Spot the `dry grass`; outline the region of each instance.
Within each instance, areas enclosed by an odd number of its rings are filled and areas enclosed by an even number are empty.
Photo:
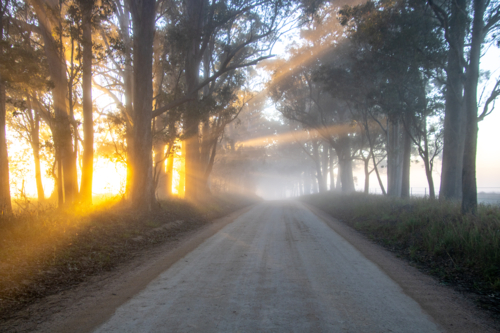
[[[481,300],[484,306],[500,313],[500,207],[480,205],[478,216],[461,216],[459,203],[414,198],[405,200],[375,195],[366,195],[358,193],[350,195],[342,195],[338,193],[326,193],[328,194],[305,196],[303,200],[327,212],[385,246],[416,263],[421,267],[440,278],[443,283],[448,283],[484,296]]]
[[[162,201],[157,209],[150,213],[139,213],[128,209],[115,197],[89,208],[76,207],[70,210],[62,211],[51,208],[27,210],[14,216],[4,217],[0,220],[0,319],[7,319],[15,312],[38,298],[53,294],[77,284],[91,276],[114,268],[117,264],[127,261],[149,247],[177,238],[181,234],[200,227],[211,220],[254,202],[256,200],[237,196],[209,197],[197,204],[179,200]],[[161,228],[168,224],[169,228]]]

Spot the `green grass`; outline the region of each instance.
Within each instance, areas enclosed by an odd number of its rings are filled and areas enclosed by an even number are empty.
[[[375,195],[367,195],[359,193],[344,195],[337,193],[326,193],[328,194],[305,196],[302,200],[320,208],[387,247],[422,265],[447,282],[464,284],[480,292],[500,292],[500,207],[479,205],[477,217],[460,215],[460,203],[446,202],[421,198],[414,198],[406,200]]]

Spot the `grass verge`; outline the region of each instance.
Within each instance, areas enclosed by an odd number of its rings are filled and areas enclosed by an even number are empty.
[[[37,299],[68,289],[94,275],[111,270],[119,264],[125,262],[138,255],[145,249],[176,239],[182,234],[200,227],[212,220],[223,216],[242,207],[255,203],[257,199],[234,195],[208,197],[195,204],[180,200],[161,201],[155,211],[148,213],[140,213],[128,209],[117,199],[111,199],[89,209],[76,208],[71,210],[63,211],[52,209],[26,211],[20,214],[0,219],[0,320],[7,320],[17,312]]]
[[[357,193],[346,195],[330,192],[325,194],[319,194],[302,197],[303,201],[319,208],[352,227],[389,249],[417,264],[420,268],[437,277],[445,284],[451,284],[461,290],[467,290],[479,295],[477,304],[494,312],[496,316],[500,315],[500,206],[479,205],[477,217],[461,215],[459,203],[437,201],[422,198],[402,199]]]

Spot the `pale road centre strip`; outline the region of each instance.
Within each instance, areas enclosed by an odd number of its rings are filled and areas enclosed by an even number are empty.
[[[257,205],[228,225],[162,273],[141,292],[117,309],[111,318],[95,330],[95,332],[438,332],[443,331],[422,309],[418,303],[404,293],[401,287],[305,206],[291,202],[270,202]]]

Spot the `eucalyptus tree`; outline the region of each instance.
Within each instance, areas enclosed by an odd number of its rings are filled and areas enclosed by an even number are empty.
[[[10,188],[9,175],[9,169],[7,145],[6,134],[6,86],[4,70],[6,64],[2,64],[0,75],[0,212],[3,214],[9,214],[12,212]],[[0,56],[3,61],[4,58],[4,22],[7,21],[9,14],[9,1],[3,1],[0,5]]]
[[[92,98],[92,30],[94,4],[94,0],[79,0],[79,5],[81,12],[81,20],[82,34],[81,42],[83,47],[81,60],[82,64],[82,102],[83,124],[83,150],[81,178],[80,201],[87,203],[92,203],[93,158],[94,160],[94,132]]]
[[[463,97],[464,85],[464,66],[466,34],[469,23],[468,11],[469,1],[465,0],[447,1],[438,1],[428,0],[429,5],[434,11],[444,30],[444,36],[448,44],[446,71],[444,125],[444,133],[440,191],[440,199],[460,200],[462,196],[462,178],[463,156],[465,141],[465,113]]]
[[[498,32],[500,19],[500,4],[496,1],[479,0],[441,1],[427,0],[433,10],[443,29],[445,38],[449,48],[447,70],[448,77],[447,86],[446,113],[444,133],[443,166],[441,189],[444,198],[455,199],[462,197],[462,212],[476,214],[477,208],[476,155],[478,130],[477,122],[483,119],[488,112],[488,106],[499,96],[498,83],[491,92],[482,113],[478,115],[478,96],[477,92],[479,80],[481,52],[484,44],[494,42],[495,36]]]
[[[273,74],[274,79],[270,83],[268,89],[276,108],[285,118],[302,123],[305,129],[316,133],[334,149],[338,158],[340,178],[343,192],[349,192],[354,191],[354,185],[352,171],[353,150],[352,149],[354,129],[351,125],[351,118],[348,110],[341,100],[334,98],[322,90],[320,86],[313,81],[314,66],[298,66],[289,72],[287,65],[278,67]],[[319,165],[318,145],[317,140],[312,140],[312,153],[311,157],[317,165],[317,174],[321,192],[326,189]],[[307,52],[307,49],[302,51]]]
[[[42,146],[51,146],[50,138],[45,137],[45,142],[41,143],[40,134],[40,129],[45,129],[42,118],[51,126],[52,124],[51,117],[45,117],[38,108],[36,101],[47,95],[52,85],[49,80],[48,63],[43,47],[43,42],[40,36],[20,24],[33,24],[37,22],[30,7],[25,3],[12,1],[10,5],[10,12],[9,19],[5,24],[8,28],[8,32],[5,36],[4,43],[5,48],[1,58],[2,76],[6,84],[7,108],[9,114],[7,118],[9,126],[15,137],[29,144],[32,148],[34,161],[36,186],[39,200],[43,200],[45,195],[42,183],[41,167],[40,163]]]
[[[467,63],[465,72],[466,78],[464,86],[464,99],[466,119],[466,129],[462,176],[462,214],[470,213],[475,215],[477,212],[477,193],[476,164],[478,129],[477,123],[484,115],[478,115],[478,89],[480,66],[480,61],[483,44],[490,33],[495,32],[497,33],[500,28],[500,5],[497,1],[479,0],[472,0],[473,16],[470,43],[469,58]],[[498,87],[498,83],[490,95],[495,98],[499,96]]]
[[[387,130],[388,195],[409,196],[409,173],[412,141],[411,136],[415,124],[410,123],[416,113],[426,114],[427,84],[431,79],[441,79],[445,50],[438,26],[433,18],[426,14],[424,5],[417,2],[406,1],[388,2],[382,1],[377,3],[371,2],[353,7],[346,7],[340,13],[340,18],[351,40],[357,45],[358,52],[353,57],[359,63],[369,63],[372,68],[363,70],[374,74],[365,78],[359,77],[359,80],[367,79],[375,82],[375,87],[370,94],[373,106],[378,106],[388,119]]]
[[[62,183],[58,190],[60,204],[72,204],[77,198],[78,190],[77,173],[75,153],[76,148],[73,144],[73,125],[74,121],[71,117],[68,98],[68,78],[67,74],[68,70],[64,52],[63,27],[63,16],[65,13],[65,4],[39,0],[30,1],[37,18],[38,25],[31,25],[23,24],[29,29],[42,37],[52,84],[52,98],[54,112],[53,127],[53,134],[56,153],[56,158],[60,167],[59,178]]]

